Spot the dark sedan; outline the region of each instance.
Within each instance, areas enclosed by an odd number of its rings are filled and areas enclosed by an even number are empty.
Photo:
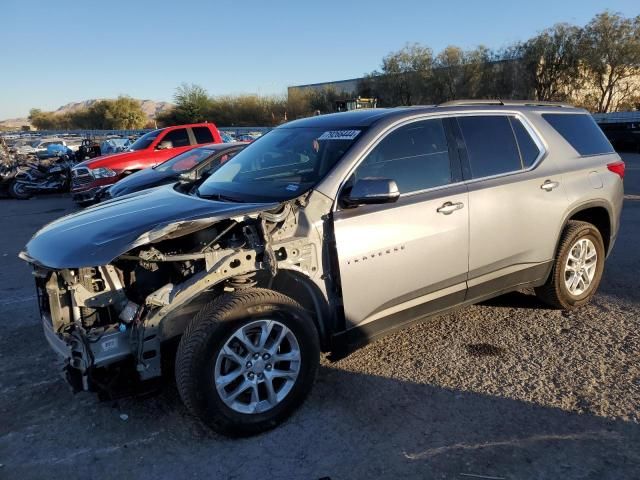
[[[232,157],[247,145],[240,143],[224,143],[222,144],[212,144],[193,149],[182,153],[154,167],[148,168],[132,174],[117,182],[102,194],[99,199],[104,200],[118,197],[142,190],[176,182],[181,178],[186,177],[191,180],[198,180],[202,174],[211,170],[222,164]]]

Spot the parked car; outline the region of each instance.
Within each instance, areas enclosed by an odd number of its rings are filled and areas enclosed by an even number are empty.
[[[129,138],[123,138],[118,137],[114,138],[109,138],[104,140],[100,146],[102,154],[107,154],[120,153],[125,151],[129,149],[132,143]]]
[[[100,200],[111,199],[146,189],[163,185],[176,183],[180,179],[196,181],[205,173],[226,162],[246,145],[240,143],[224,143],[204,146],[184,152],[156,166],[142,170],[126,177],[107,189]]]
[[[631,122],[600,123],[599,125],[609,140],[617,151],[622,152],[624,151],[640,153],[640,121]]]
[[[52,145],[59,145],[66,146],[66,142],[60,138],[41,138],[33,141],[29,144],[20,146],[15,149],[15,153],[23,155],[33,154],[35,155],[39,153],[46,153],[48,147]]]
[[[22,147],[30,146],[34,140],[30,138],[14,138],[5,142],[10,153],[17,153],[18,149]]]
[[[252,136],[248,134],[241,134],[236,136],[236,140],[240,142],[243,142],[250,143],[256,140],[255,139],[253,136]]]
[[[587,111],[562,105],[520,102],[461,101],[428,107],[359,110],[293,121],[270,131],[217,169],[195,190],[172,185],[147,190],[62,218],[43,228],[29,242],[20,257],[33,265],[45,336],[54,349],[66,358],[66,377],[77,390],[100,390],[123,379],[129,382],[158,379],[172,358],[172,345],[178,344],[174,367],[178,390],[188,410],[219,432],[232,435],[253,434],[273,427],[290,415],[309,392],[318,368],[320,350],[340,355],[378,336],[427,317],[524,287],[534,287],[539,298],[553,307],[570,310],[586,304],[595,293],[618,232],[623,196],[624,164]]]
[[[230,133],[224,132],[220,132],[221,137],[224,143],[231,143],[236,142],[236,139]]]
[[[92,158],[76,165],[72,172],[72,199],[80,205],[88,205],[96,201],[96,196],[104,189],[130,174],[158,164],[197,145],[212,143],[222,143],[218,130],[213,123],[202,123],[169,127],[148,132],[133,143],[126,152]]]

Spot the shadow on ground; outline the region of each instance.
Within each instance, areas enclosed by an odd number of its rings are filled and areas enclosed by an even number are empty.
[[[503,478],[570,478],[603,479],[637,478],[640,474],[640,426],[634,423],[609,420],[590,415],[572,413],[527,402],[355,373],[326,365],[321,368],[317,384],[307,403],[287,422],[273,431],[249,439],[233,440],[213,434],[186,413],[173,386],[149,400],[132,399],[111,404],[99,403],[86,394],[73,397],[60,380],[26,385],[30,393],[22,396],[22,386],[13,389],[25,415],[6,416],[15,406],[3,392],[2,409],[1,448],[6,478],[88,478],[100,471],[100,478],[256,478],[268,472],[274,478],[330,479],[379,478],[464,478],[464,474]],[[30,438],[37,438],[38,449],[29,448]]]

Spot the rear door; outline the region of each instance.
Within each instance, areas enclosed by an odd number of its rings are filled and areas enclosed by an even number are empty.
[[[553,257],[558,232],[561,227],[568,204],[561,175],[551,163],[544,161],[546,148],[524,116],[501,114],[481,114],[457,117],[457,131],[465,147],[461,155],[463,170],[469,193],[469,287],[468,298],[475,298],[509,288],[514,285],[544,278]]]
[[[410,122],[390,132],[369,152],[344,185],[343,190],[363,178],[388,178],[397,183],[401,196],[396,203],[377,205],[364,205],[353,208],[338,208],[334,213],[334,227],[347,329],[364,336],[372,335],[464,300],[468,262],[468,223],[467,190],[461,180],[457,155],[446,129],[447,121],[440,118]]]

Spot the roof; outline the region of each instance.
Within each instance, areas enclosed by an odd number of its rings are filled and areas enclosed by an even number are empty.
[[[562,104],[547,102],[526,101],[472,100],[459,100],[438,105],[385,108],[365,109],[315,116],[290,122],[278,128],[334,128],[357,127],[368,127],[383,119],[400,118],[422,113],[449,112],[459,112],[472,111],[480,109],[487,111],[511,111],[516,110],[539,111],[552,111],[565,110],[584,112],[584,110],[573,107],[567,104]]]

